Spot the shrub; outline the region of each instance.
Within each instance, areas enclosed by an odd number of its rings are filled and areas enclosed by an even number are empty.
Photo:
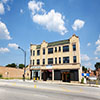
[[[0,78],[2,78],[2,74],[0,74]]]
[[[81,83],[84,83],[84,78],[82,78],[81,81]]]

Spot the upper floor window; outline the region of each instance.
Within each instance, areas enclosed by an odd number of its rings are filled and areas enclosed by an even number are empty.
[[[32,65],[32,60],[30,60],[30,65]]]
[[[59,47],[59,52],[61,52],[61,47]]]
[[[45,63],[45,59],[43,59],[43,66]]]
[[[53,64],[53,58],[48,58],[48,64]]]
[[[33,59],[33,61],[33,66],[35,63]]]
[[[73,51],[76,51],[76,44],[73,44]]]
[[[55,47],[55,52],[57,52],[57,47]]]
[[[48,48],[48,54],[52,54],[53,52],[53,48]]]
[[[33,56],[35,56],[35,51],[33,51]]]
[[[55,58],[55,64],[57,64],[57,58]]]
[[[43,55],[45,55],[45,49],[43,49]]]
[[[76,56],[73,56],[73,62],[76,63],[77,61],[77,60]]]
[[[37,65],[40,65],[40,61],[41,60],[37,59]]]
[[[30,50],[30,54],[32,57],[32,50]]]
[[[37,50],[37,55],[40,55],[40,50]]]
[[[63,46],[63,52],[68,52],[69,50],[69,46]]]
[[[69,63],[69,57],[63,57],[63,63]]]
[[[61,57],[59,57],[59,64],[61,64]]]

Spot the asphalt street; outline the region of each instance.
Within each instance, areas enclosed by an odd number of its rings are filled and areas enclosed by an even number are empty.
[[[30,82],[16,81],[15,79],[14,81],[6,80],[8,81],[4,80],[0,80],[0,100],[68,100],[66,99],[71,100],[100,100],[100,88],[94,87],[77,86],[71,85],[56,84],[46,83]]]

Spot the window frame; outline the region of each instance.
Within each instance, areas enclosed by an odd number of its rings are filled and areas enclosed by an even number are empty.
[[[53,58],[48,58],[48,65],[53,64]],[[50,59],[52,63],[49,62]]]
[[[67,46],[63,46],[63,52],[69,52],[69,45],[65,45]],[[64,50],[64,48],[65,48],[65,49]]]
[[[53,54],[53,48],[48,48],[48,54]],[[52,49],[52,52],[50,52],[50,49]]]
[[[68,55],[67,57],[63,57],[63,64],[70,63],[70,57]],[[64,59],[65,59],[65,60],[64,61]]]
[[[40,55],[40,50],[37,50],[37,56],[39,56]],[[39,52],[38,52],[39,51]],[[39,54],[38,54],[39,53]]]
[[[40,59],[37,59],[37,65],[40,65]],[[38,62],[39,62],[39,63],[38,64]]]

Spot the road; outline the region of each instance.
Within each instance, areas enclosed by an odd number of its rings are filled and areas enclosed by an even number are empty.
[[[0,100],[68,100],[66,99],[71,100],[100,100],[100,88],[93,87],[77,86],[68,85],[58,84],[41,83],[26,82],[18,81],[6,81],[0,80]]]

